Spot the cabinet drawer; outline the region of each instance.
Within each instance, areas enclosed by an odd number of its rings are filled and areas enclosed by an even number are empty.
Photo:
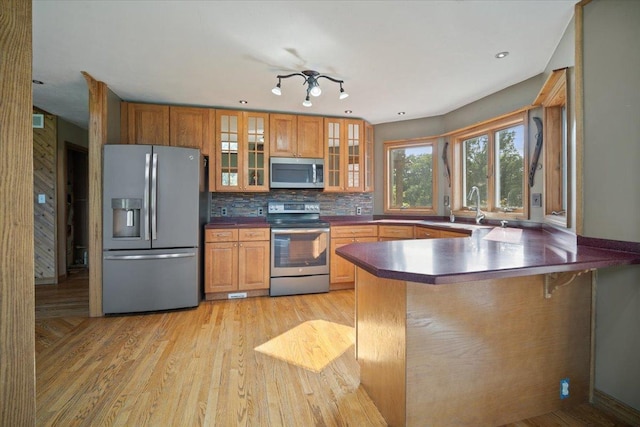
[[[462,232],[447,231],[441,230],[440,233],[440,237],[442,238],[446,238],[465,237],[469,237],[470,234],[469,234]]]
[[[205,242],[229,242],[238,240],[238,229],[206,229],[205,232]]]
[[[417,239],[426,239],[437,238],[441,237],[441,231],[425,227],[417,226],[415,226],[414,235],[416,240]]]
[[[386,237],[402,239],[413,239],[413,226],[400,226],[384,225],[380,225],[378,229],[378,237]]]
[[[376,237],[378,232],[377,225],[370,224],[368,225],[342,226],[335,226],[331,227],[331,238],[354,237]]]
[[[270,228],[247,228],[245,229],[239,229],[238,232],[239,237],[238,238],[239,241],[266,241],[270,239]]]

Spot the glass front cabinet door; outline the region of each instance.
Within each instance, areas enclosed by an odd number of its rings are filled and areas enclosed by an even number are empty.
[[[325,191],[344,192],[364,191],[364,178],[362,165],[364,158],[362,154],[363,142],[363,120],[325,118]]]
[[[268,140],[268,128],[269,118],[267,113],[259,113],[240,111],[218,110],[216,114],[216,126],[217,132],[216,141],[215,176],[214,186],[216,191],[268,191],[268,165],[269,161]]]

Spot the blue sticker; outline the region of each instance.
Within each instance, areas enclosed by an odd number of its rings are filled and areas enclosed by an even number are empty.
[[[565,378],[560,380],[560,400],[565,399],[569,397],[569,378]]]

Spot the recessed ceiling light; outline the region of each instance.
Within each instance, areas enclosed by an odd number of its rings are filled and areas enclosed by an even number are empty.
[[[42,85],[45,83],[42,81],[33,79],[32,82],[34,84],[38,85]]]
[[[402,111],[397,113],[397,114],[401,116],[406,114],[406,112]]]
[[[248,104],[248,101],[244,100],[239,100],[239,103],[245,105],[243,104]]]
[[[345,110],[345,112],[344,110],[345,114],[352,114],[353,113],[352,110]]]
[[[509,55],[509,52],[507,51],[502,51],[504,52],[500,52],[495,55],[496,58],[500,59],[504,58]]]

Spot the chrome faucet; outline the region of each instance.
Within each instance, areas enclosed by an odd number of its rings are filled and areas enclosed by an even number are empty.
[[[485,214],[481,212],[480,205],[480,195],[479,190],[477,186],[473,186],[468,196],[468,200],[471,201],[473,198],[474,192],[476,196],[476,214],[475,221],[476,219],[476,224],[481,224],[481,221],[485,218]]]

